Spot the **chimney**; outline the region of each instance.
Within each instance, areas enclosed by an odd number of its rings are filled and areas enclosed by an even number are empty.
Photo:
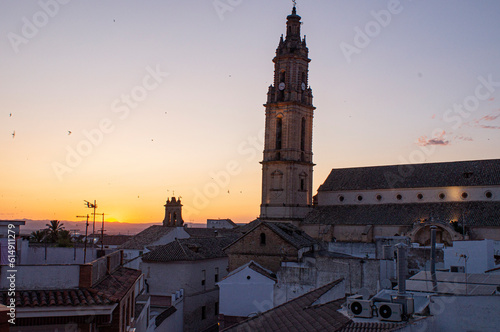
[[[434,289],[435,289],[437,285],[436,274],[436,231],[437,227],[435,226],[431,226],[431,260],[430,265],[431,276],[433,284]]]
[[[398,243],[395,247],[397,248],[397,267],[398,289],[398,295],[404,295],[406,292],[406,273],[407,265],[406,254],[406,250],[407,246],[406,245],[402,243]]]

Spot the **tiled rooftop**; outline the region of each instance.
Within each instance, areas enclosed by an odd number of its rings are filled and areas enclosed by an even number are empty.
[[[308,214],[303,222],[305,224],[328,224],[365,225],[411,225],[416,222],[433,219],[434,221],[447,223],[451,220],[462,222],[463,217],[467,226],[500,226],[500,202],[442,202],[440,203],[419,203],[397,204],[383,204],[343,205],[323,206],[315,208]]]
[[[337,332],[387,332],[396,331],[406,324],[396,323],[390,323],[368,322],[351,322]]]
[[[500,159],[482,160],[436,163],[401,165],[333,169],[326,180],[317,191],[365,190],[399,188],[415,188],[438,187],[461,186],[475,186],[500,185]]]
[[[245,231],[241,238],[252,232],[256,229],[262,225],[270,229],[284,240],[294,247],[300,249],[306,247],[310,247],[317,243],[313,238],[308,235],[303,231],[290,223],[280,222],[276,222],[262,221],[257,219],[244,226],[245,227]],[[239,241],[239,238],[232,242],[228,247]],[[251,224],[252,228],[248,228]]]
[[[17,291],[15,296],[16,302],[16,307],[39,307],[76,306],[106,305],[112,303],[109,299],[102,295],[97,294],[86,289],[67,289],[65,290],[43,290],[21,291]],[[7,291],[0,292],[0,303],[7,304],[8,300]]]
[[[90,290],[95,292],[100,295],[104,296],[112,301],[118,301],[134,286],[137,279],[141,276],[142,272],[138,270],[122,267],[120,267],[110,275],[109,275],[103,280],[94,286]]]
[[[134,236],[119,247],[121,249],[130,249],[143,250],[146,246],[151,244],[160,239],[176,228],[159,225],[153,225],[142,231]]]
[[[227,256],[222,249],[233,241],[231,239],[223,237],[217,238],[213,238],[198,238],[178,239],[168,244],[160,246],[143,256],[142,259],[145,262],[160,262],[183,261],[191,261],[227,257]]]
[[[320,305],[311,305],[324,294],[338,284],[340,280],[334,282],[312,291],[243,322],[223,331],[272,331],[276,332],[315,331],[338,331],[350,322],[350,319],[337,311],[345,301],[344,299]]]

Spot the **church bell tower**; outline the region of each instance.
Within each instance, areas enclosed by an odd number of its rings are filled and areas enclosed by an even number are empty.
[[[308,83],[308,66],[310,61],[306,44],[306,38],[301,39],[301,18],[298,14],[294,5],[292,14],[287,17],[286,38],[282,35],[273,61],[275,66],[274,75],[274,83],[269,87],[266,105],[265,142],[262,165],[263,174],[262,183],[262,198],[260,218],[264,220],[277,220],[300,221],[310,211],[312,204],[312,179],[313,175],[312,144],[313,115],[315,108],[312,104],[312,91]]]

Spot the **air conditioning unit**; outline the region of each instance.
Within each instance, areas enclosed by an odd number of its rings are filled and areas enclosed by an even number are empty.
[[[377,310],[378,316],[380,320],[399,322],[402,321],[403,308],[402,304],[397,303],[383,302],[377,302],[379,303],[375,303]]]
[[[354,295],[356,296],[352,296],[347,299],[347,308],[350,314],[354,315],[354,317],[372,318],[372,312],[372,301],[368,300],[363,300],[363,297],[360,295]]]

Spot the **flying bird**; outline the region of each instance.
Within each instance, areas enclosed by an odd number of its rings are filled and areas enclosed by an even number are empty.
[[[11,114],[10,112],[9,117],[12,117],[12,113]]]
[[[16,132],[15,134],[15,130],[12,134],[12,137],[15,138]]]
[[[72,133],[72,131],[68,131],[68,135],[71,135]]]

